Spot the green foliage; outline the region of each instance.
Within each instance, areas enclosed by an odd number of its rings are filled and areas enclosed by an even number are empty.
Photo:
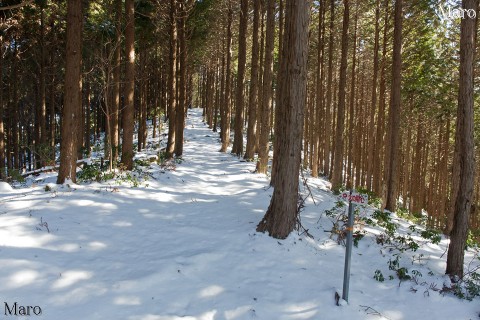
[[[408,269],[404,267],[402,267],[396,270],[397,277],[401,280],[410,280],[411,278],[411,277],[408,273]]]
[[[125,183],[130,184],[131,187],[139,187],[140,185],[148,180],[148,174],[144,172],[142,166],[136,164],[133,171],[131,171],[125,170],[125,166],[119,166],[120,173],[116,175],[116,183],[120,185],[121,184]],[[144,163],[142,159],[139,163]],[[147,184],[144,185],[148,186]]]
[[[127,171],[120,175],[119,175],[115,182],[118,184],[127,183],[131,185],[131,187],[136,187],[140,186],[141,182],[141,181],[138,177],[138,176],[129,171]]]
[[[158,154],[158,161],[157,159],[158,164],[163,164],[167,159],[167,152],[165,151],[159,151]]]
[[[98,162],[94,162],[91,164],[84,164],[81,171],[77,173],[77,179],[81,182],[87,182],[98,181],[96,182],[106,181],[115,178],[115,173],[113,172],[103,172],[101,167],[99,163]]]
[[[412,273],[412,279],[417,283],[418,283],[418,279],[422,277],[423,276],[421,272],[417,270],[412,270],[411,275]]]
[[[54,155],[55,153],[55,147],[52,146],[48,143],[42,143],[44,144],[31,145],[30,148],[33,152],[37,155],[41,162],[45,163],[45,165],[48,165],[53,166],[55,163]]]
[[[468,233],[466,243],[466,249],[471,248],[480,248],[480,230],[478,229],[476,230],[469,230]]]
[[[327,217],[333,218],[337,216],[337,215],[341,213],[343,214],[345,209],[345,203],[342,201],[337,201],[336,203],[335,201],[335,206],[332,208],[328,210],[325,210],[325,213]]]
[[[368,204],[377,208],[381,207],[382,199],[378,197],[376,193],[366,188],[361,187],[357,187],[356,189],[358,193],[365,194],[369,195],[368,196]]]
[[[389,212],[385,211],[376,210],[373,214],[372,217],[377,220],[378,225],[385,228],[385,232],[389,237],[393,237],[397,229],[397,226],[392,220]]]
[[[381,282],[385,281],[385,279],[381,271],[377,269],[374,274],[374,277],[373,278],[377,281]]]
[[[477,297],[480,297],[480,272],[478,272],[480,267],[477,267],[476,269],[467,273],[466,274],[463,279],[458,280],[456,283],[453,283],[451,288],[443,288],[442,292],[453,292],[458,298],[463,299],[470,301]],[[478,256],[477,259],[480,259]]]
[[[422,238],[429,240],[434,244],[439,244],[441,240],[441,236],[439,231],[437,230],[432,229],[428,229],[426,230],[421,232],[420,234]]]
[[[84,164],[81,171],[77,173],[77,179],[81,182],[101,181],[102,174],[101,169],[98,163],[94,163],[90,164]]]
[[[426,221],[425,217],[421,215],[423,214],[417,213],[419,214],[409,212],[407,208],[403,207],[399,207],[396,212],[397,215],[402,218],[406,220],[408,220],[416,224],[421,225],[425,225]]]
[[[8,180],[14,182],[23,183],[25,182],[25,178],[22,175],[21,170],[17,169],[10,169],[8,172],[9,175]]]
[[[150,166],[150,162],[146,159],[135,159],[134,162],[134,168],[141,166],[142,167],[148,167]]]
[[[358,230],[354,232],[353,237],[353,243],[355,247],[358,247],[359,241],[364,238],[366,232],[364,231],[360,231]]]
[[[399,260],[400,258],[398,254],[396,256],[395,254],[395,259],[393,260],[390,258],[388,262],[389,270],[393,270],[396,271],[399,267]]]

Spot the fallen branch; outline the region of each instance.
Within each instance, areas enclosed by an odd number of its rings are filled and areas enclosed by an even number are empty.
[[[383,315],[379,312],[371,307],[362,305],[359,306],[366,309],[363,311],[370,315],[374,315],[385,318],[386,319],[391,319]]]

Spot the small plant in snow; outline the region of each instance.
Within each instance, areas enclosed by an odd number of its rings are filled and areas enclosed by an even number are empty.
[[[43,227],[46,228],[47,232],[50,233],[49,227],[47,222],[45,221],[43,221],[43,217],[41,217],[41,221],[38,225],[37,230],[42,230]]]
[[[429,240],[434,244],[439,244],[441,240],[441,236],[439,231],[437,230],[432,229],[428,229],[426,230],[421,232],[420,234],[422,238]]]
[[[381,271],[377,269],[374,274],[374,278],[376,281],[383,282],[385,279]]]
[[[463,279],[454,278],[449,285],[449,283],[444,283],[444,288],[440,291],[443,293],[453,292],[457,297],[471,301],[476,297],[480,297],[480,256],[478,252],[477,252],[472,259],[469,264],[468,269],[464,274]],[[476,266],[472,266],[475,261],[477,264]]]

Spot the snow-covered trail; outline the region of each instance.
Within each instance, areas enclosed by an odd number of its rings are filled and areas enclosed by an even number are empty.
[[[269,204],[271,192],[266,176],[252,174],[255,165],[218,151],[220,147],[216,133],[212,133],[201,121],[201,109],[189,110],[186,129],[183,161],[173,170],[162,170],[154,164],[151,170],[152,180],[136,188],[111,182],[58,187],[46,192],[45,183],[29,188],[10,190],[0,187],[0,320],[4,315],[4,304],[42,307],[42,314],[28,319],[135,319],[150,320],[209,319],[327,319],[475,319],[476,305],[433,293],[429,297],[409,292],[407,285],[397,288],[398,282],[375,282],[372,278],[374,269],[386,266],[373,239],[363,239],[359,249],[354,249],[349,306],[336,307],[333,298],[335,289],[342,287],[344,248],[331,241],[317,222],[322,211],[333,206],[335,200],[329,193],[320,191],[328,183],[318,179],[313,180],[317,207],[309,203],[301,219],[315,236],[315,241],[295,233],[285,240],[279,241],[254,231]],[[368,314],[372,307],[383,315]]]

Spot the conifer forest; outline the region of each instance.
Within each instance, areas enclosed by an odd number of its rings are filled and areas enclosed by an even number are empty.
[[[479,0],[0,0],[0,271],[0,317],[42,319],[219,319],[480,319],[480,84]]]

